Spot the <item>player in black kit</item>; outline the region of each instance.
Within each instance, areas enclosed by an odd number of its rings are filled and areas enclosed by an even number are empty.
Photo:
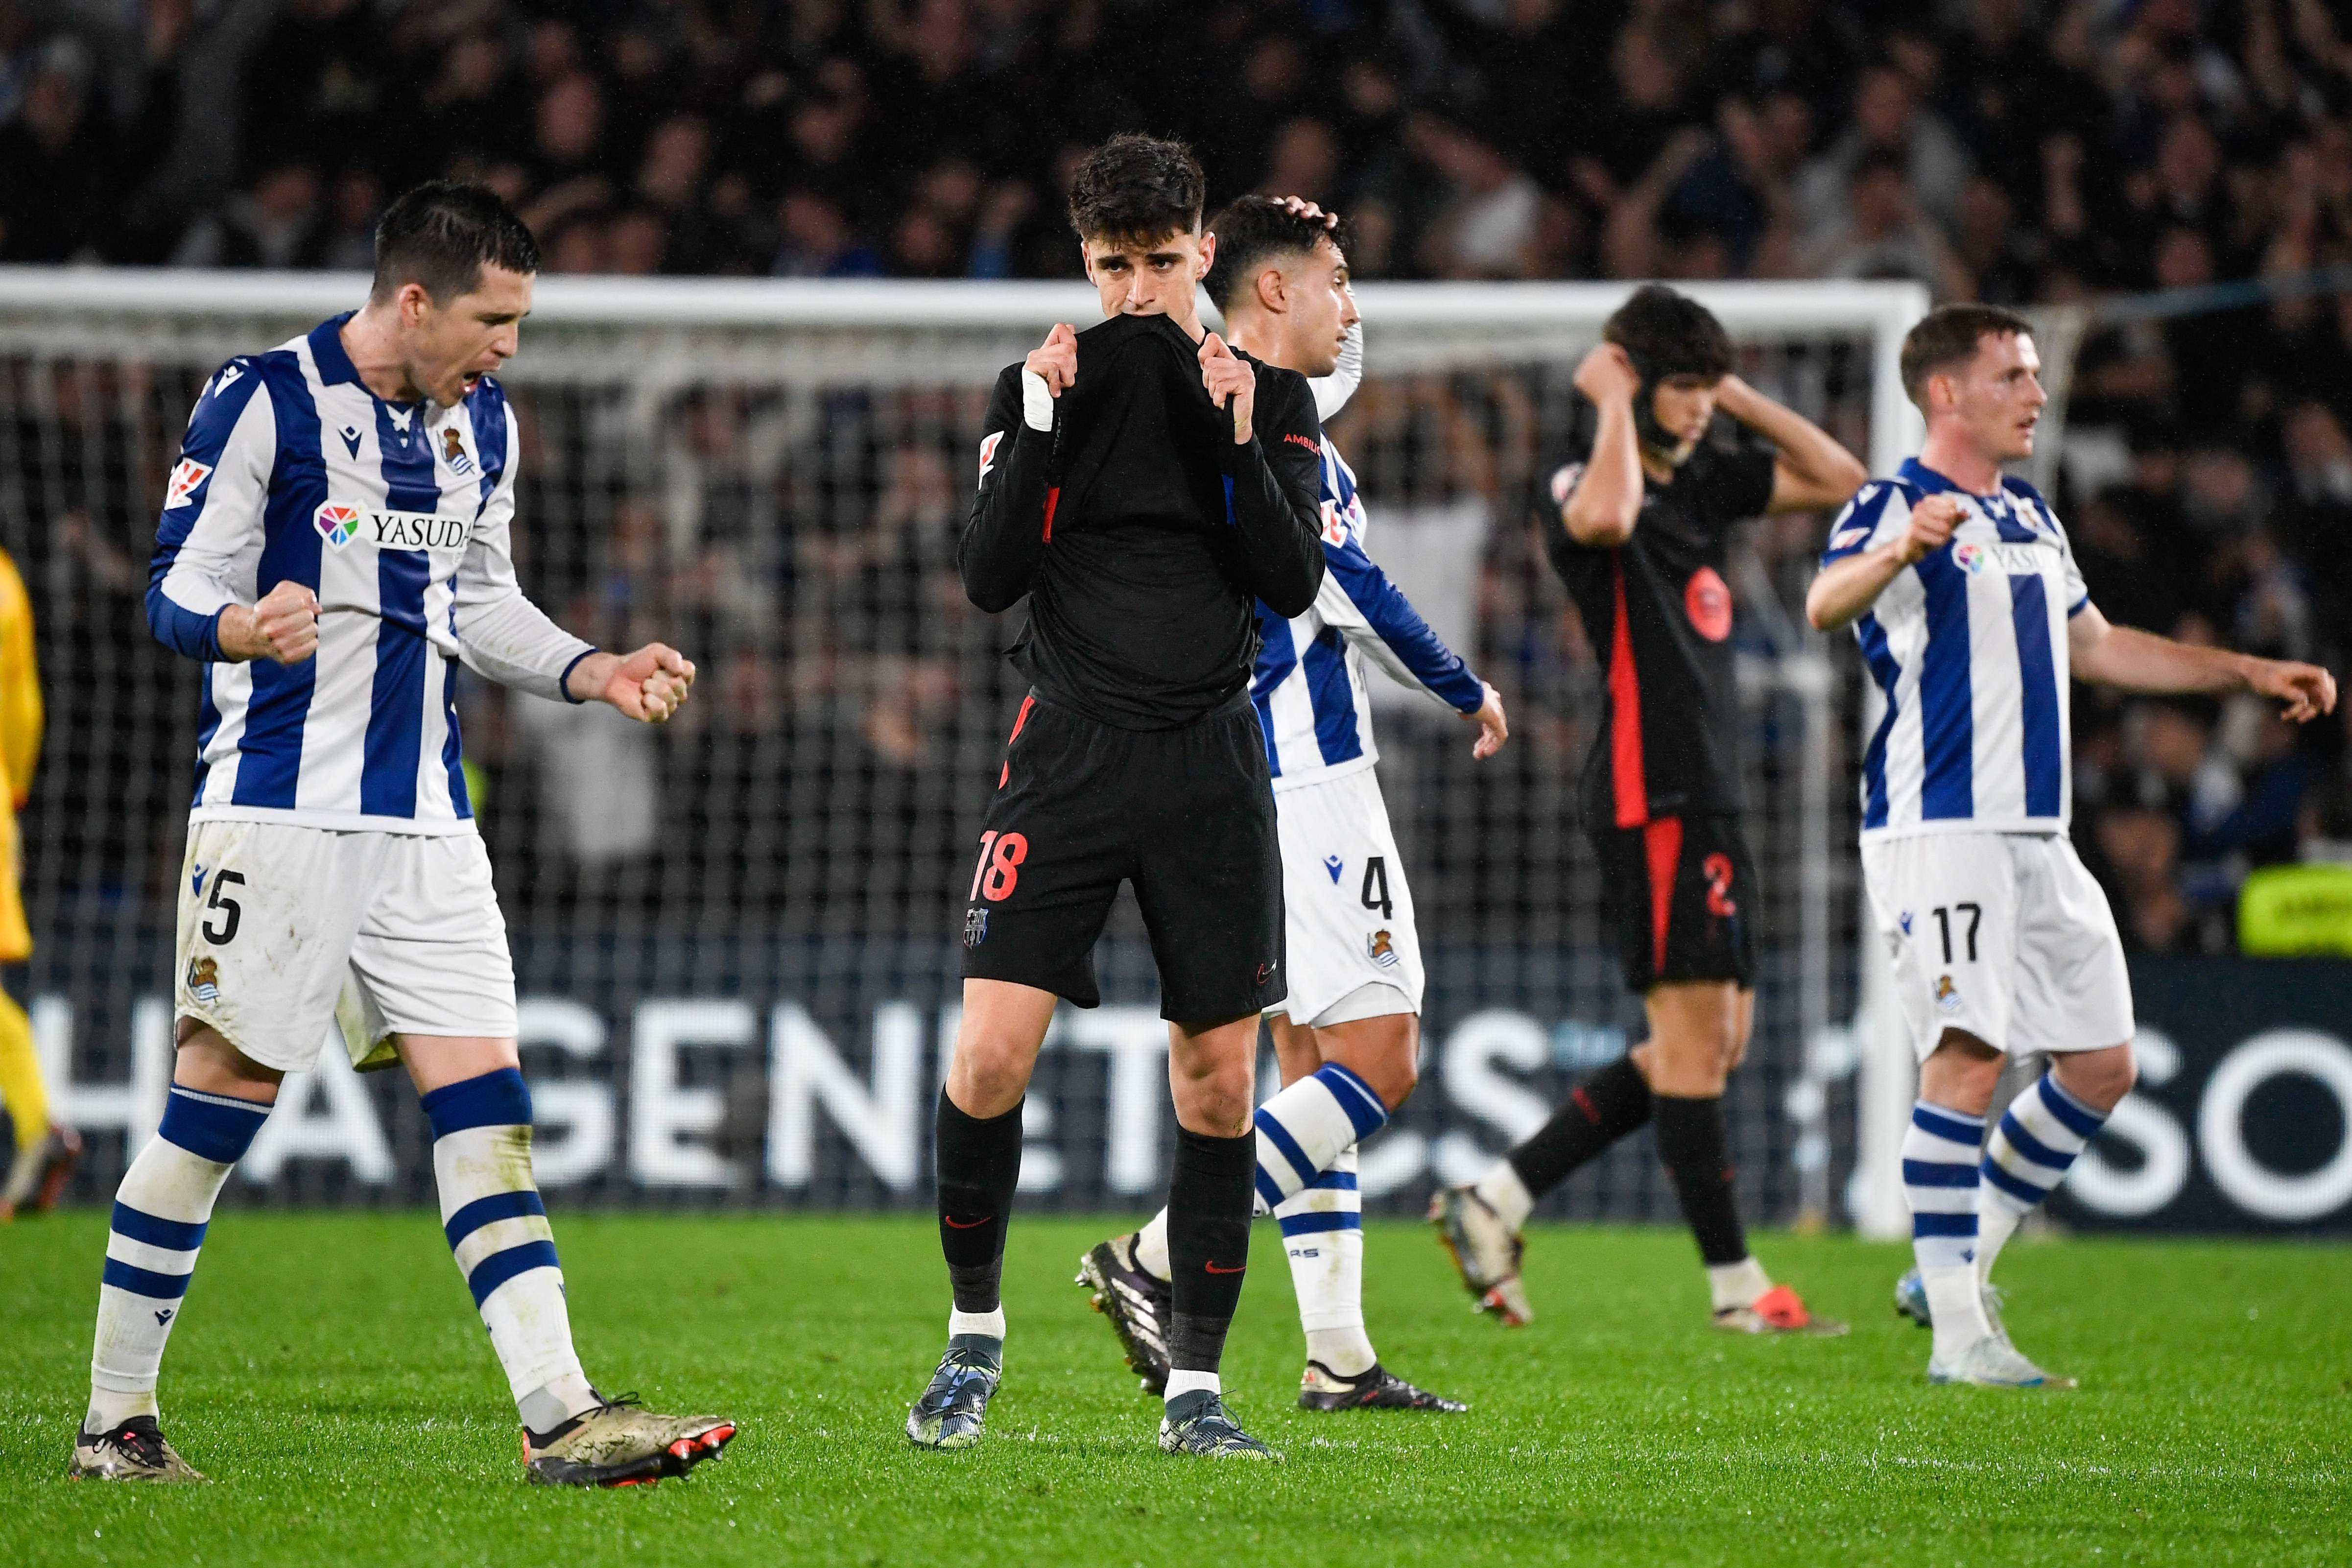
[[[1271,1458],[1224,1413],[1216,1370],[1245,1269],[1254,1191],[1253,1075],[1260,1012],[1286,996],[1281,865],[1268,765],[1247,686],[1256,649],[1255,600],[1293,616],[1313,603],[1325,571],[1319,531],[1320,426],[1305,377],[1235,353],[1198,323],[1196,285],[1214,256],[1201,226],[1204,188],[1200,168],[1181,143],[1129,135],[1097,147],[1076,171],[1069,210],[1107,320],[1080,334],[1066,324],[1000,379],[985,423],[976,496],[959,554],[967,595],[991,613],[1029,597],[1029,618],[1011,657],[1033,685],[1019,709],[981,837],[963,921],[964,1013],[938,1110],[937,1167],[941,1236],[954,1296],[948,1350],[907,1425],[914,1443],[942,1448],[975,1444],[1003,1366],[1002,1254],[1020,1163],[1022,1100],[1057,999],[1097,1005],[1091,952],[1122,880],[1133,882],[1160,976],[1179,1137],[1168,1202],[1173,1283],[1162,1448],[1216,1457]]]
[[[1642,287],[1612,316],[1574,379],[1586,402],[1571,449],[1552,476],[1547,545],[1606,669],[1605,717],[1579,791],[1630,990],[1644,996],[1650,1038],[1577,1087],[1551,1121],[1471,1185],[1439,1193],[1431,1212],[1471,1291],[1507,1325],[1530,1315],[1518,1274],[1521,1226],[1535,1200],[1613,1142],[1649,1121],[1706,1266],[1717,1326],[1750,1332],[1843,1332],[1843,1327],[1811,1314],[1794,1290],[1773,1283],[1748,1253],[1734,1200],[1720,1098],[1747,1046],[1753,1019],[1753,915],[1762,909],[1738,813],[1741,806],[1731,595],[1724,576],[1728,530],[1740,521],[1771,512],[1833,510],[1865,482],[1865,468],[1822,430],[1733,376],[1731,342],[1705,307],[1659,284]],[[1718,410],[1769,445],[1720,445],[1706,437]]]

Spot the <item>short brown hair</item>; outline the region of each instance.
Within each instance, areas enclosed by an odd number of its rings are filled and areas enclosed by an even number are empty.
[[[1199,229],[1205,198],[1205,175],[1190,148],[1181,141],[1123,132],[1088,153],[1074,174],[1067,207],[1071,223],[1082,239],[1120,242],[1149,242]]]
[[[2032,323],[2020,313],[2000,307],[1977,303],[1962,303],[1938,307],[1916,322],[1906,334],[1900,353],[1900,374],[1906,396],[1925,413],[1926,384],[1933,375],[1972,359],[1985,336],[2031,335]]]

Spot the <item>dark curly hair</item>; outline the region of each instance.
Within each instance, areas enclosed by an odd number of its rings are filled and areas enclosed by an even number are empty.
[[[1705,306],[1665,285],[1653,283],[1641,286],[1604,323],[1602,338],[1624,349],[1647,390],[1675,376],[1696,376],[1713,382],[1730,373],[1734,363],[1732,343],[1721,323]]]
[[[1075,173],[1068,203],[1069,220],[1083,240],[1145,243],[1199,229],[1205,198],[1205,178],[1192,150],[1181,141],[1123,132],[1088,153]]]
[[[1249,298],[1257,275],[1276,258],[1312,253],[1318,242],[1328,238],[1344,255],[1347,238],[1345,223],[1330,227],[1323,218],[1304,218],[1294,214],[1281,198],[1247,195],[1227,205],[1207,225],[1217,239],[1217,252],[1205,285],[1221,310],[1230,315],[1237,301]]]
[[[506,202],[486,184],[435,180],[416,186],[395,200],[380,219],[375,237],[375,268],[370,298],[386,301],[408,282],[418,282],[439,305],[475,289],[486,265],[518,273],[537,273],[541,265],[540,248],[527,226]]]

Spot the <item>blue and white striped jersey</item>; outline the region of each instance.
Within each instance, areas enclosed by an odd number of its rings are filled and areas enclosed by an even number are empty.
[[[1366,516],[1352,473],[1328,436],[1323,438],[1320,515],[1328,571],[1314,606],[1300,616],[1285,621],[1260,602],[1256,610],[1261,642],[1251,685],[1276,791],[1361,770],[1377,762],[1363,661],[1367,656],[1401,684],[1424,691],[1460,712],[1474,712],[1484,703],[1483,683],[1439,637],[1364,550]]]
[[[593,647],[558,629],[520,590],[509,545],[517,472],[517,429],[500,387],[486,375],[457,406],[386,403],[362,384],[338,335],[346,315],[265,353],[231,359],[206,384],[192,415],[161,515],[146,605],[151,628],[168,647],[205,662],[192,820],[235,819],[426,834],[474,831],[453,699],[456,661],[502,683],[554,699],[567,672]],[[249,605],[288,579],[310,586],[320,603],[318,652],[299,665],[224,661],[218,641],[218,616],[229,604]]]
[[[1873,480],[1857,493],[1832,526],[1822,564],[1900,537],[1915,503],[1937,491],[1958,495],[1969,510],[1948,544],[1899,573],[1854,628],[1868,668],[1885,700],[1885,711],[1866,749],[1862,782],[1864,838],[1956,831],[2065,832],[2071,815],[2068,620],[2090,602],[2066,534],[2040,494],[2023,480],[2005,478],[1997,495],[1970,494],[1913,458],[1894,479]]]

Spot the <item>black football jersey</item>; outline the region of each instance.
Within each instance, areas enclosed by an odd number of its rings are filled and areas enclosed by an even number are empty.
[[[1631,538],[1622,547],[1598,548],[1577,543],[1568,533],[1560,511],[1581,478],[1596,425],[1590,414],[1550,475],[1544,532],[1550,559],[1574,599],[1606,677],[1603,723],[1585,768],[1579,795],[1587,828],[1635,827],[1657,817],[1740,809],[1738,708],[1732,646],[1733,599],[1725,576],[1727,535],[1734,523],[1760,515],[1770,500],[1776,456],[1769,447],[1705,439],[1665,485],[1646,478],[1643,505]]]

